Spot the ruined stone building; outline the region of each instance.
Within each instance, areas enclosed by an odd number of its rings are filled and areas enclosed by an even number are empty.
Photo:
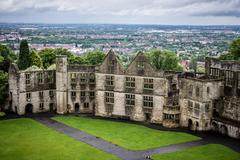
[[[97,116],[128,119],[135,121],[145,121],[152,123],[160,124],[166,127],[187,127],[192,130],[205,131],[214,130],[236,138],[240,138],[240,64],[234,61],[222,61],[211,58],[206,58],[206,74],[175,73],[171,72],[157,71],[150,63],[143,53],[139,52],[130,64],[126,68],[122,66],[115,53],[111,49],[106,56],[102,64],[95,66],[72,65],[68,64],[66,56],[58,56],[56,60],[56,70],[34,70],[30,68],[21,72],[13,63],[10,67],[9,74],[9,86],[10,104],[11,110],[21,115],[31,112],[34,113],[51,111],[59,114],[72,113],[90,113]]]

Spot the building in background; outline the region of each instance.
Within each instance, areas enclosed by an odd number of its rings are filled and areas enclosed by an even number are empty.
[[[127,68],[123,67],[114,52],[111,49],[106,56],[102,64],[94,66],[68,65],[66,56],[58,56],[56,60],[56,70],[35,70],[30,68],[20,72],[15,65],[11,65],[9,72],[9,84],[10,106],[13,111],[21,115],[31,112],[32,113],[44,112],[48,111],[60,114],[71,113],[91,113],[97,116],[121,118],[137,121],[146,121],[150,123],[162,124],[163,126],[171,128],[176,127],[187,127],[192,130],[205,131],[214,130],[236,138],[240,138],[240,99],[240,65],[234,61],[221,61],[210,58],[206,59],[206,74],[175,73],[171,72],[157,71],[149,62],[144,53],[139,52]]]

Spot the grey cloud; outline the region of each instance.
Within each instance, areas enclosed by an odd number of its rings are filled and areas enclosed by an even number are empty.
[[[240,11],[236,10],[232,11],[225,11],[219,12],[221,11],[215,12],[210,12],[198,13],[192,15],[194,16],[213,16],[220,17],[225,16],[236,17],[240,17]]]
[[[124,21],[141,20],[147,22],[151,20],[154,21],[154,19],[161,21],[163,19],[168,19],[174,21],[182,18],[190,23],[202,17],[206,20],[209,17],[218,17],[218,22],[221,21],[231,22],[236,21],[236,17],[239,19],[240,0],[0,0],[0,20],[4,18],[3,16],[12,17],[12,19],[20,13],[24,18],[24,13],[27,9],[31,11],[30,16],[26,11],[25,16],[30,18],[36,16],[43,20],[47,19],[43,16],[49,15],[49,19],[56,20],[60,14],[63,18],[58,19],[62,21],[70,19],[73,20],[79,17],[87,17],[93,21],[99,21],[99,19],[105,22],[106,21],[114,22],[114,19],[118,19]],[[219,20],[220,17],[223,20]]]

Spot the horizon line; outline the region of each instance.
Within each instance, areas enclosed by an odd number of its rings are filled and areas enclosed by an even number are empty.
[[[165,26],[240,26],[240,24],[168,24],[152,23],[96,23],[98,22],[92,23],[77,22],[75,23],[67,22],[69,23],[60,22],[62,23],[58,22],[59,23],[51,22],[52,23],[46,22],[0,22],[0,24],[44,24],[61,25],[144,25],[148,26],[152,25]]]

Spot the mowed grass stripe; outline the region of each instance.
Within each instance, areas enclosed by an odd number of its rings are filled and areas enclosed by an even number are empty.
[[[216,144],[211,144],[207,145],[196,147],[191,148],[180,151],[174,152],[175,153],[170,153],[155,155],[151,158],[153,158],[153,160],[240,160],[240,154],[222,145]]]
[[[74,139],[47,127],[31,119],[23,118],[22,119],[8,120],[4,121],[0,121],[0,159],[5,160],[67,160],[118,160],[118,158],[112,155],[99,150],[88,145],[82,142],[74,140]]]
[[[175,144],[193,141],[199,140],[200,138],[190,134],[178,132],[162,131],[157,130],[148,128],[140,125],[130,124],[122,122],[116,122],[105,120],[94,119],[85,117],[67,116],[60,116],[52,118],[55,120],[65,124],[72,127],[79,129],[97,137],[99,137],[112,143],[120,146],[127,149],[132,150],[143,150],[160,147]]]

